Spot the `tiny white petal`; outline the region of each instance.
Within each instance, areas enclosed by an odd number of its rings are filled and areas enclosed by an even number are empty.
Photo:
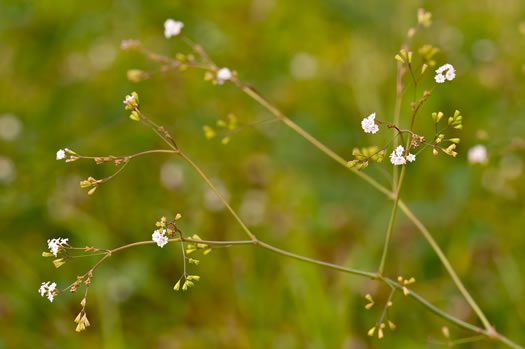
[[[56,160],[61,160],[65,158],[66,156],[65,151],[61,149],[58,152],[57,150],[56,156]]]
[[[226,81],[231,79],[232,77],[232,72],[227,68],[222,68],[218,70],[216,76],[217,83],[221,85]]]
[[[445,76],[441,74],[439,74],[435,76],[435,81],[438,83],[444,83],[445,81]]]
[[[181,31],[184,26],[184,22],[176,21],[172,19],[167,19],[164,24],[164,34],[167,39],[171,38],[170,37],[179,35]]]
[[[486,147],[482,145],[477,145],[469,149],[468,154],[468,161],[472,164],[476,163],[485,164],[488,162],[488,155]]]
[[[375,113],[371,113],[368,117],[363,119],[361,123],[362,128],[365,133],[370,133],[374,134],[379,131],[379,127],[378,126],[375,122]]]

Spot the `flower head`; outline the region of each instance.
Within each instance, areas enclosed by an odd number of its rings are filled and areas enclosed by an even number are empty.
[[[68,238],[58,238],[54,239],[49,239],[48,242],[48,247],[51,253],[56,257],[60,249],[60,248],[64,248],[62,247],[67,244]]]
[[[164,34],[167,39],[171,38],[170,37],[179,35],[181,31],[184,26],[184,22],[176,21],[172,19],[167,19],[164,23]]]
[[[414,162],[416,159],[416,155],[412,154],[413,153],[409,153],[406,157],[406,160],[410,162]]]
[[[488,156],[486,147],[482,145],[476,145],[468,150],[468,161],[472,164],[476,163],[485,164],[488,162]]]
[[[57,151],[56,156],[56,160],[61,160],[65,158],[66,158],[65,150],[61,149]]]
[[[135,102],[135,100],[134,96],[130,95],[127,95],[124,101],[123,102],[124,104],[129,105],[130,105]]]
[[[156,229],[152,235],[152,240],[157,243],[158,246],[162,248],[162,247],[168,243],[168,238],[166,235],[166,229]]]
[[[371,113],[368,117],[363,119],[361,123],[363,129],[365,133],[370,133],[374,134],[379,131],[379,127],[378,126],[375,122],[375,113]]]
[[[406,160],[404,156],[404,147],[400,145],[390,154],[390,160],[392,164],[397,165],[402,165],[406,164]]]
[[[56,284],[57,283],[50,283],[50,281],[46,282],[43,282],[38,291],[42,297],[47,296],[48,300],[51,302],[53,302],[55,296]]]
[[[436,71],[435,81],[438,83],[442,83],[446,81],[447,80],[452,81],[455,77],[455,71],[454,67],[450,64],[445,64],[438,68]],[[445,75],[442,74],[445,73]]]
[[[218,84],[221,85],[226,81],[231,79],[232,77],[232,72],[227,68],[222,68],[217,71],[216,78]]]

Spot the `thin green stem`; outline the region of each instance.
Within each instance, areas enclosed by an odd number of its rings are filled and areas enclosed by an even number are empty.
[[[263,242],[259,240],[256,245],[260,246],[275,253],[292,258],[298,260],[317,265],[325,267],[331,269],[351,274],[356,275],[367,277],[372,279],[376,279],[378,277],[375,273],[363,271],[355,269],[349,268],[334,264],[322,261],[317,260],[303,256],[292,253],[278,248]]]
[[[430,233],[422,223],[409,209],[401,200],[399,204],[400,209],[404,212],[407,217],[412,221],[428,242],[455,283],[457,288],[482,322],[484,326],[487,330],[492,329],[492,327],[484,314],[465,287],[441,249]]]
[[[184,153],[180,152],[177,154],[185,160],[200,176],[206,183],[219,199],[225,206],[246,233],[253,241],[257,241],[256,237],[244,223],[241,219],[216,188],[209,179],[199,167],[187,156]]]
[[[396,217],[398,205],[400,197],[400,193],[406,169],[406,165],[403,165],[399,179],[399,182],[397,186],[397,192],[395,195],[394,203],[392,209],[391,215],[388,226],[384,245],[380,264],[379,269],[379,274],[383,275],[384,269],[389,247],[389,245]]]

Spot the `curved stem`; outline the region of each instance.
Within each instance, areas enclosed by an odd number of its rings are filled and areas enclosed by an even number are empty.
[[[401,200],[398,205],[405,214],[416,226],[423,235],[430,245],[453,280],[456,286],[467,302],[479,318],[487,330],[491,329],[492,327],[483,312],[466,289],[443,252],[430,233],[422,223],[408,208]]]
[[[224,198],[218,191],[208,178],[198,166],[188,157],[184,153],[180,152],[177,154],[184,159],[200,176],[221,201],[236,220],[241,227],[252,240],[253,241],[257,241],[256,237],[244,223],[241,219]]]

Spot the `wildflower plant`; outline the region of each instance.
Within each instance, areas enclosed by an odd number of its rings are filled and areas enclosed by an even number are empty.
[[[472,332],[477,340],[490,339],[518,349],[522,347],[497,332],[459,278],[449,261],[429,231],[400,198],[406,171],[412,166],[417,166],[417,159],[426,154],[456,156],[463,117],[458,110],[436,111],[422,111],[426,102],[438,88],[447,88],[445,82],[452,82],[456,77],[456,71],[452,64],[444,64],[435,70],[435,76],[431,76],[429,68],[437,65],[439,49],[428,45],[412,50],[412,39],[418,32],[431,26],[432,15],[420,8],[417,18],[417,25],[409,30],[405,42],[392,61],[397,63],[396,102],[392,121],[386,121],[387,117],[374,112],[361,120],[361,127],[371,145],[356,146],[348,156],[339,155],[290,119],[253,87],[240,80],[236,71],[217,65],[200,45],[195,43],[182,33],[183,22],[168,19],[164,24],[165,39],[177,39],[187,45],[189,52],[179,53],[173,58],[150,52],[137,40],[122,41],[121,49],[140,53],[150,61],[159,64],[163,73],[173,70],[185,71],[193,68],[203,73],[203,79],[216,85],[231,83],[274,115],[271,120],[280,121],[320,151],[365,181],[392,201],[392,210],[386,230],[382,253],[376,270],[370,271],[358,270],[296,254],[266,243],[248,227],[203,171],[176,142],[176,137],[160,124],[142,111],[138,93],[133,92],[123,98],[122,102],[132,121],[138,122],[149,128],[166,144],[167,148],[146,150],[135,154],[123,156],[86,156],[66,148],[57,152],[56,159],[71,162],[79,160],[93,161],[97,165],[112,163],[118,168],[113,175],[100,179],[90,177],[80,182],[81,188],[88,189],[88,194],[93,195],[99,186],[108,182],[121,172],[129,162],[140,157],[163,153],[171,154],[187,164],[218,198],[247,235],[247,240],[220,241],[202,239],[199,235],[185,232],[179,222],[182,216],[179,212],[170,218],[161,216],[150,232],[143,233],[145,240],[131,243],[111,249],[88,246],[78,247],[66,238],[48,239],[48,251],[43,252],[43,257],[54,257],[53,263],[57,269],[77,255],[101,255],[100,259],[86,272],[78,276],[74,282],[63,289],[51,281],[42,283],[38,292],[51,302],[63,292],[74,293],[83,288],[80,311],[74,320],[77,332],[84,331],[90,324],[87,315],[87,298],[90,285],[95,279],[95,271],[108,259],[122,250],[147,245],[155,245],[163,251],[179,244],[183,270],[182,275],[174,281],[173,291],[189,291],[201,279],[197,272],[200,261],[215,248],[248,245],[265,249],[279,255],[345,273],[368,278],[390,289],[389,298],[384,302],[376,302],[371,294],[365,295],[367,311],[375,311],[377,303],[382,304],[377,321],[368,331],[368,335],[383,339],[388,329],[392,331],[397,328],[389,312],[394,305],[405,300],[393,298],[398,294],[411,298],[433,313],[459,327]],[[400,209],[421,233],[440,260],[458,289],[480,321],[480,325],[466,322],[438,308],[412,289],[416,279],[410,276],[394,278],[389,277],[385,269],[394,223]],[[230,113],[226,119],[218,119],[215,128],[203,124],[204,138],[211,139],[220,134],[223,144],[228,144],[234,133],[257,124],[243,123]],[[407,85],[417,88],[423,79],[433,81],[433,87],[423,92],[411,102],[407,120],[401,119],[401,105]],[[376,166],[391,166],[393,174],[392,188],[387,188],[367,174],[365,169],[372,163]],[[486,149],[479,145],[469,151],[469,161],[484,164],[487,160]],[[147,80],[151,73],[132,68],[128,73],[128,79],[132,82]],[[433,125],[434,133],[422,135],[419,129],[420,122]],[[383,144],[377,144],[377,133],[390,134],[389,140]],[[450,336],[449,330],[445,327],[446,338]]]

